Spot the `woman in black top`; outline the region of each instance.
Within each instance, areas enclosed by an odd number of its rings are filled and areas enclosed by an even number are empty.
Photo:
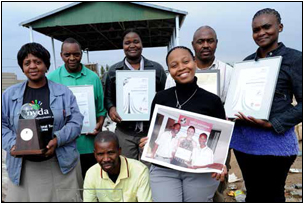
[[[153,101],[151,110],[153,111],[156,103],[157,104],[163,105],[210,116],[222,119],[225,119],[225,112],[221,101],[219,97],[205,90],[198,87],[197,83],[197,79],[195,76],[196,66],[192,52],[188,48],[181,46],[171,49],[166,58],[167,65],[171,75],[176,82],[176,86],[166,90],[157,93]],[[219,184],[218,179],[223,180],[226,173],[226,168],[224,165],[224,170],[222,174],[210,173],[189,173],[154,165],[152,165],[150,171],[150,178],[153,200],[155,202],[204,202],[211,201]],[[141,146],[145,144],[145,139],[141,139]]]

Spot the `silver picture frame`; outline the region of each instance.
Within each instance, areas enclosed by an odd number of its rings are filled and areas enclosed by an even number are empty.
[[[230,84],[224,107],[228,118],[236,118],[235,114],[241,112],[245,115],[255,117],[253,118],[268,120],[270,113],[279,72],[282,60],[281,56],[267,58],[256,60],[250,60],[239,62],[234,64],[233,74],[231,78]]]
[[[220,70],[197,70],[195,74],[195,75],[197,78],[197,83],[199,87],[214,94],[218,96],[220,96]]]
[[[83,134],[89,133],[93,132],[96,126],[96,115],[95,104],[94,89],[93,85],[80,85],[76,86],[68,86],[68,87],[73,93],[75,95],[78,106],[81,113],[84,116],[83,125],[81,132]]]
[[[151,105],[153,99],[155,95],[156,79],[156,75],[155,70],[132,71],[122,70],[116,70],[116,105],[117,113],[119,114],[123,121],[147,121],[150,119]]]

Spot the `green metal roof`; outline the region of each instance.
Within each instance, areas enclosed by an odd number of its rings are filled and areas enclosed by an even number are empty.
[[[20,23],[21,26],[30,27],[36,31],[44,34],[60,41],[64,41],[67,37],[72,37],[79,41],[83,49],[87,47],[90,51],[99,50],[105,50],[122,49],[122,44],[121,35],[127,28],[134,28],[140,31],[144,47],[155,47],[166,46],[169,44],[171,36],[175,27],[175,19],[178,14],[181,27],[187,12],[140,2],[83,2],[81,3],[74,3],[24,22]]]

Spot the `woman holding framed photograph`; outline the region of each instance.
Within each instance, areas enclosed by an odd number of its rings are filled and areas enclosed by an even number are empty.
[[[196,67],[192,51],[186,47],[182,46],[178,46],[170,50],[167,55],[166,60],[170,74],[176,82],[176,86],[157,93],[153,101],[151,110],[153,111],[156,104],[167,106],[222,119],[226,119],[223,105],[219,97],[205,90],[198,87],[195,75]],[[222,174],[212,173],[189,173],[176,170],[153,164],[152,163],[150,171],[150,178],[153,200],[155,202],[205,202],[212,201],[215,192],[219,184],[219,180],[223,180],[227,170],[224,164]],[[146,139],[142,138],[140,146],[142,146],[146,143]]]

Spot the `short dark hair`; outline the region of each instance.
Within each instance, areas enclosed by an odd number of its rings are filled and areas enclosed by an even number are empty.
[[[42,60],[47,68],[47,70],[49,70],[50,64],[50,54],[47,49],[45,49],[42,45],[38,43],[32,42],[33,43],[28,43],[22,46],[18,52],[17,56],[18,64],[22,70],[23,72],[23,62],[26,57],[30,54]]]
[[[202,135],[205,136],[206,139],[208,137],[206,133],[202,133],[199,135],[199,139]]]
[[[192,51],[188,48],[184,46],[177,46],[168,51],[167,55],[166,56],[166,63],[168,67],[168,58],[171,52],[177,49],[184,49],[188,51],[194,60],[194,56]]]
[[[193,126],[189,126],[188,129],[190,129],[190,128],[194,130],[195,132],[195,127]]]
[[[181,127],[181,124],[179,123],[174,123],[173,126],[174,128],[177,124],[178,125]]]
[[[70,37],[66,39],[65,39],[62,44],[61,47],[61,53],[63,49],[63,45],[66,43],[75,43],[79,45],[80,50],[82,50],[81,45],[76,39]]]
[[[130,33],[136,33],[139,37],[141,40],[142,42],[142,38],[141,35],[139,31],[135,29],[127,29],[123,32],[122,37],[122,41],[123,41],[125,36]]]
[[[274,15],[276,18],[279,24],[281,24],[281,17],[279,13],[274,9],[268,8],[264,8],[266,9],[262,9],[257,12],[256,13],[253,18],[252,21],[257,17],[263,14],[267,14]]]
[[[110,131],[103,131],[98,133],[94,140],[94,143],[112,142],[114,142],[118,150],[119,148],[120,150],[120,146],[118,138],[116,134]]]

